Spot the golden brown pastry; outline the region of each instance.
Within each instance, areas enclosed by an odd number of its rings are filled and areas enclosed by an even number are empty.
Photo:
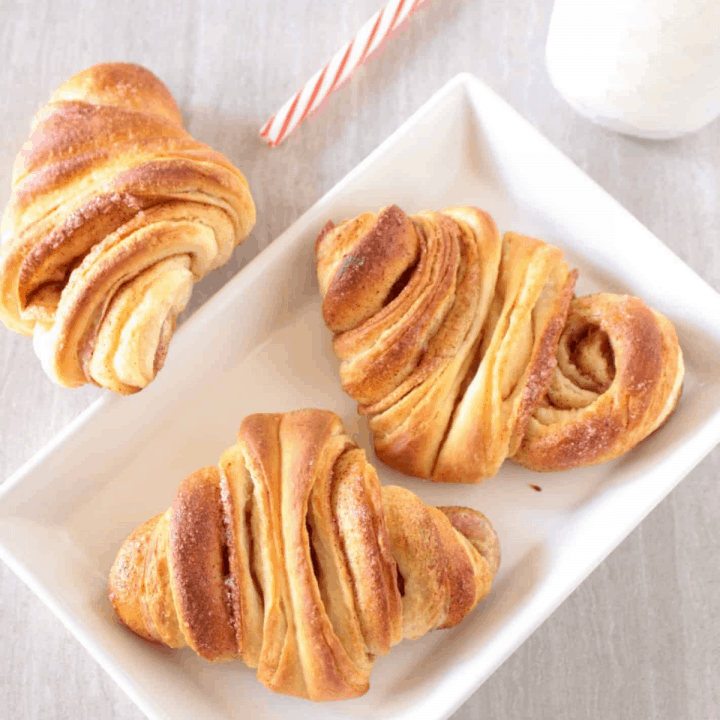
[[[602,293],[574,299],[558,348],[558,362],[546,397],[529,421],[522,444],[513,458],[528,468],[538,471],[562,470],[596,464],[615,458],[629,450],[660,426],[675,409],[681,392],[684,371],[683,358],[674,327],[665,317],[634,297]]]
[[[492,217],[475,207],[459,207],[409,216],[393,205],[376,213],[365,213],[336,226],[329,222],[316,241],[316,257],[324,320],[334,334],[333,348],[339,359],[343,389],[359,403],[359,412],[368,415],[376,453],[385,463],[407,474],[447,482],[478,482],[495,474],[506,457],[516,453],[528,421],[552,379],[556,348],[573,291],[575,277],[558,249],[526,236],[509,232],[501,239]]]
[[[218,467],[205,467],[184,479],[169,510],[142,524],[124,541],[110,574],[109,597],[120,619],[140,637],[176,648],[188,645],[206,660],[222,662],[241,657],[270,690],[318,701],[351,698],[366,693],[375,656],[386,652],[404,637],[416,638],[433,629],[454,627],[488,593],[501,556],[493,527],[481,513],[467,508],[426,507],[412,492],[396,486],[381,488],[375,471],[332,412],[304,409],[292,413],[251,415],[242,422],[236,444],[223,453]]]
[[[222,155],[194,139],[183,129],[181,115],[169,90],[149,71],[137,65],[115,63],[96,65],[77,74],[58,89],[33,120],[32,133],[14,163],[11,197],[2,220],[2,249],[0,253],[0,318],[10,329],[32,336],[48,376],[62,385],[72,387],[91,382],[122,394],[132,393],[147,385],[163,365],[177,316],[186,305],[194,282],[227,261],[236,245],[246,237],[255,223],[255,208],[244,176]]]

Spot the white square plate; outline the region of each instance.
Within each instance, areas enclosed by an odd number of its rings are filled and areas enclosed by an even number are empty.
[[[105,397],[95,404],[0,489],[0,555],[30,585],[144,711],[151,718],[280,718],[301,715],[318,718],[440,718],[448,716],[502,663],[720,439],[720,296],[477,78],[461,74],[450,83],[192,317],[174,339],[165,368],[151,387],[130,398]],[[206,664],[190,652],[153,648],[119,626],[106,599],[106,576],[120,543],[134,526],[168,507],[180,480],[195,468],[217,462],[222,450],[233,443],[240,420],[249,413],[319,406],[337,411],[373,457],[364,421],[356,417],[355,404],[341,392],[329,335],[320,318],[313,258],[314,237],[328,219],[337,220],[395,202],[409,212],[472,203],[490,211],[502,231],[511,229],[540,237],[561,247],[580,271],[579,294],[600,289],[637,294],[674,321],[687,360],[685,390],[675,416],[647,441],[617,461],[589,469],[538,476],[508,462],[494,479],[479,486],[432,485],[406,478],[375,462],[382,482],[404,484],[432,504],[470,505],[484,511],[495,524],[503,549],[503,564],[491,596],[455,630],[432,633],[415,643],[405,642],[377,662],[368,695],[353,701],[315,705],[269,693],[240,661],[222,666]],[[528,488],[538,482],[541,493]]]

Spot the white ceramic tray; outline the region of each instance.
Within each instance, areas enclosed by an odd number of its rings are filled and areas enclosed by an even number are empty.
[[[151,387],[130,398],[103,397],[0,489],[0,555],[29,584],[150,718],[379,718],[446,718],[502,663],[720,439],[720,296],[480,81],[463,74],[450,83],[192,317],[175,337],[164,369]],[[240,661],[219,667],[202,662],[189,650],[177,652],[149,646],[119,626],[106,599],[106,575],[122,540],[135,525],[169,506],[180,479],[197,467],[214,463],[233,440],[241,418],[251,412],[320,407],[336,410],[366,449],[371,450],[364,422],[356,416],[354,403],[341,392],[329,336],[320,319],[313,259],[315,235],[328,219],[340,219],[393,202],[410,211],[468,203],[490,210],[502,231],[511,229],[539,236],[561,247],[580,271],[579,294],[598,289],[636,293],[675,322],[685,354],[688,375],[677,414],[658,432],[620,460],[596,468],[551,475],[535,475],[508,462],[495,479],[478,486],[433,485],[406,478],[376,463],[382,482],[404,484],[430,503],[468,505],[483,510],[495,524],[503,548],[503,564],[492,595],[454,631],[435,632],[415,643],[405,642],[377,662],[368,695],[354,701],[316,705],[269,693]]]

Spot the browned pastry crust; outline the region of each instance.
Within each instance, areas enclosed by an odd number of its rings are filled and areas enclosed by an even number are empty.
[[[228,260],[235,246],[247,236],[255,221],[255,209],[245,178],[224,156],[196,141],[183,129],[181,116],[171,93],[150,71],[133,64],[109,63],[85,69],[61,86],[35,117],[30,137],[17,157],[12,178],[13,191],[2,220],[2,249],[0,253],[0,319],[11,329],[32,336],[47,373],[58,383],[70,387],[92,382],[120,393],[133,393],[148,384],[162,366],[178,313],[185,307],[194,282]]]
[[[109,597],[121,621],[142,638],[177,648],[188,645],[208,661],[227,661],[239,657],[256,670],[259,680],[274,691],[318,701],[357,697],[367,691],[375,655],[384,654],[404,637],[415,638],[435,628],[454,627],[488,593],[499,564],[499,545],[492,526],[481,513],[467,508],[435,508],[424,505],[412,492],[398,487],[380,487],[376,473],[333,412],[306,410],[291,413],[248,416],[240,426],[237,443],[223,453],[219,466],[200,469],[183,481],[169,510],[138,527],[124,542],[110,573]]]
[[[574,299],[558,348],[558,362],[546,397],[529,422],[522,444],[513,458],[526,467],[538,471],[562,470],[596,464],[613,459],[629,450],[660,426],[676,408],[681,391],[684,372],[683,358],[674,327],[666,318],[635,297],[602,293]]]
[[[376,453],[385,463],[408,474],[445,482],[478,482],[495,474],[506,457],[517,451],[527,423],[552,378],[556,348],[573,292],[575,276],[563,259],[561,251],[535,239],[509,232],[501,239],[492,217],[475,207],[459,207],[408,216],[396,205],[323,228],[315,247],[324,321],[333,332],[343,388],[359,403],[359,412],[368,415]]]

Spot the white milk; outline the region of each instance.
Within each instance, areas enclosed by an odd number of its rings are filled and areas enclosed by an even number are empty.
[[[696,131],[720,115],[720,0],[556,0],[547,40],[546,59],[551,80],[562,96],[579,112],[597,123],[620,132],[650,138],[670,138]]]

